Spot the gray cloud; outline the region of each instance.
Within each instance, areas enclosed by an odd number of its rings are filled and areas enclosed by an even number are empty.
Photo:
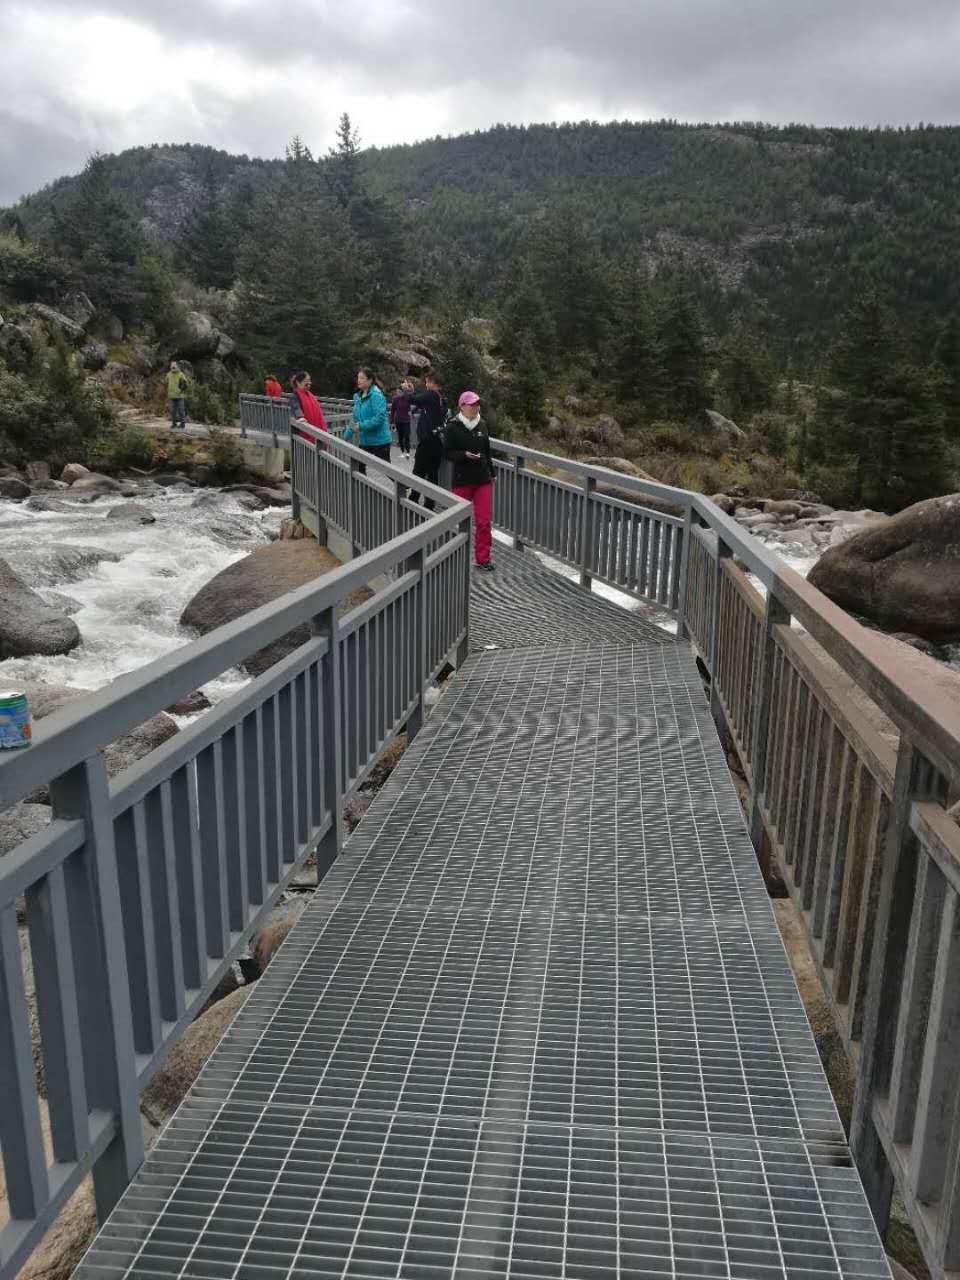
[[[386,143],[509,121],[665,116],[686,120],[758,119],[836,125],[960,121],[956,68],[960,50],[960,15],[954,0],[918,0],[909,8],[899,0],[807,0],[801,7],[784,0],[603,0],[490,0],[480,5],[459,0],[359,0],[349,8],[302,0],[239,4],[213,0],[91,0],[78,11],[75,0],[35,0],[29,13],[60,31],[95,17],[115,20],[120,60],[131,32],[141,31],[177,89],[163,109],[143,101],[129,111],[113,105],[76,111],[56,101],[57,68],[43,65],[54,54],[42,39],[25,43],[21,57],[32,61],[30,103],[17,103],[17,118],[0,113],[0,202],[78,166],[94,145],[113,150],[138,142],[193,140],[253,154],[279,154],[288,135],[299,130],[316,150],[329,144],[338,111],[349,109],[367,143]]]

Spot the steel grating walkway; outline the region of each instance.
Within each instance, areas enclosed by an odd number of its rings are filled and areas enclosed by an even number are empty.
[[[246,1005],[86,1257],[81,1277],[361,1277],[606,1280],[610,1277],[886,1277],[888,1272],[793,980],[693,661],[680,645],[589,646],[581,644],[478,655],[458,675]]]

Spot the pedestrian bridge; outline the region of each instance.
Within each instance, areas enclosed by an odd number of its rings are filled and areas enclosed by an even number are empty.
[[[960,727],[924,681],[701,497],[500,443],[494,521],[515,545],[497,548],[497,573],[471,577],[468,506],[335,440],[319,451],[309,433],[292,441],[292,480],[301,519],[334,530],[356,555],[344,568],[41,723],[34,748],[0,761],[0,808],[50,779],[55,822],[0,864],[2,1144],[14,1217],[1,1235],[3,1277],[10,1276],[90,1167],[104,1224],[78,1276],[211,1277],[886,1277],[881,1238],[895,1181],[935,1275],[957,1269],[956,966],[957,831],[943,808],[959,757]],[[308,857],[317,856],[321,887],[175,1116],[144,1161],[136,1098],[246,939]],[[758,851],[781,865],[859,1077],[849,1151],[757,864]],[[309,628],[299,649],[121,777],[106,781],[100,745],[298,624]],[[41,1131],[14,912],[23,892],[37,981],[53,1162]],[[345,846],[340,814],[387,740],[406,726],[408,751]],[[877,734],[850,688],[884,710],[902,733],[898,749]],[[751,794],[746,821],[725,753],[738,755]],[[642,606],[630,612],[589,588],[602,581]],[[376,594],[349,614],[338,604],[364,581]],[[428,718],[426,686],[454,666]]]

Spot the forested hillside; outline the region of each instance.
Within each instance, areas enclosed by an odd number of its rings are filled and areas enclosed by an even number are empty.
[[[0,215],[0,301],[32,304],[78,288],[129,329],[146,325],[159,348],[176,351],[186,294],[219,308],[240,342],[232,368],[308,366],[338,387],[384,327],[431,335],[431,347],[457,376],[483,382],[507,423],[542,432],[569,396],[594,411],[615,411],[639,453],[691,454],[707,408],[717,408],[748,428],[739,450],[774,457],[790,477],[828,489],[836,500],[892,506],[954,485],[953,451],[960,434],[960,281],[960,129],[869,130],[680,125],[672,123],[511,127],[380,150],[362,150],[345,116],[336,148],[319,158],[297,137],[282,161],[253,160],[198,146],[154,146],[94,159],[82,176],[63,179]],[[464,336],[463,320],[482,316],[493,328],[484,351]]]

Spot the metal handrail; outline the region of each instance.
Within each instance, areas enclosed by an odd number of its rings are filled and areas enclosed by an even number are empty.
[[[144,1159],[138,1097],[298,870],[313,856],[321,876],[343,848],[343,808],[389,740],[404,727],[411,738],[423,722],[428,684],[444,664],[462,661],[468,648],[470,507],[449,493],[385,466],[384,471],[434,501],[435,511],[419,509],[415,522],[372,543],[364,503],[351,500],[343,514],[353,546],[368,544],[351,562],[39,721],[31,748],[0,755],[0,811],[48,783],[53,821],[0,860],[0,1128],[11,1220],[0,1231],[0,1278],[12,1278],[85,1175],[92,1170],[99,1218],[103,1220]],[[114,779],[107,779],[101,748],[197,687],[299,627],[306,639],[258,678]],[[18,900],[25,893],[54,1161],[48,1164],[37,1094],[17,917]],[[408,656],[402,671],[371,695],[373,637]],[[337,440],[338,467],[345,467],[354,498],[367,492],[359,468],[370,456]],[[358,611],[340,616],[351,591],[388,579]],[[341,724],[344,705],[357,708],[357,723]]]

